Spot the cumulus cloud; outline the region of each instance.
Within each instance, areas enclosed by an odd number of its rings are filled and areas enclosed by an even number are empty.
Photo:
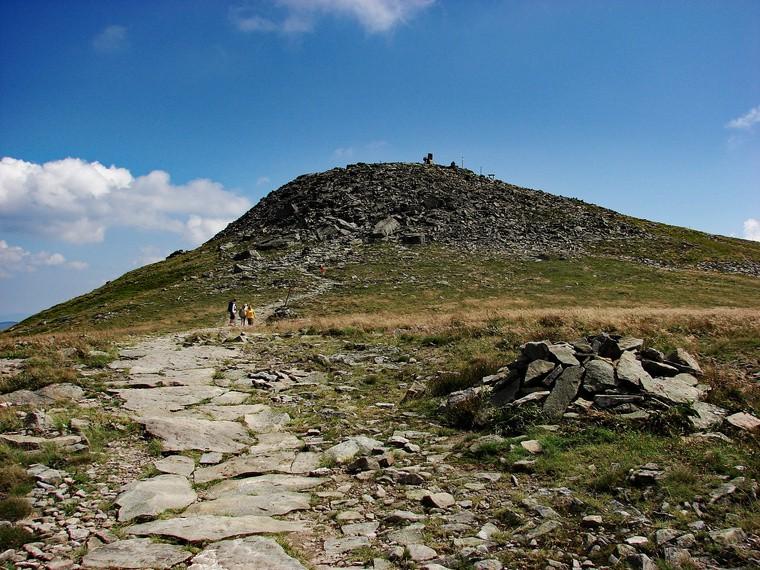
[[[742,130],[751,130],[756,124],[760,123],[760,105],[751,109],[745,114],[728,122],[726,125],[727,128]]]
[[[96,35],[92,41],[92,45],[95,50],[100,53],[115,53],[125,50],[129,45],[126,27],[119,25],[109,25]]]
[[[230,11],[230,19],[239,30],[246,32],[271,32],[298,33],[312,31],[321,15],[333,15],[347,17],[357,21],[368,33],[388,32],[400,24],[408,21],[418,13],[432,5],[436,0],[272,0],[272,4],[284,10],[285,14],[283,18],[276,20],[265,17],[249,3],[233,6]]]
[[[143,176],[134,177],[127,169],[71,158],[39,164],[7,157],[0,160],[0,222],[7,230],[60,239],[72,243],[90,243],[103,241],[109,227],[124,227],[176,233],[193,245],[201,244],[251,207],[249,200],[228,191],[220,184],[207,179],[195,179],[183,185],[172,185],[169,174],[163,171],[153,171]]]
[[[760,241],[760,220],[752,218],[746,219],[743,224],[743,237],[746,239],[756,241]]]
[[[32,253],[19,246],[10,245],[4,240],[0,240],[0,278],[6,278],[14,273],[34,271],[42,267],[49,267],[58,266],[78,270],[87,268],[87,263],[80,261],[67,261],[65,257],[59,253],[50,253],[43,251]]]

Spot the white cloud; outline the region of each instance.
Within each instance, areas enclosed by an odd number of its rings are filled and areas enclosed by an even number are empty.
[[[271,180],[268,176],[262,176],[256,179],[256,186],[262,186],[270,184]]]
[[[115,53],[125,50],[129,45],[127,34],[127,28],[120,25],[109,25],[96,35],[92,41],[92,45],[95,50],[100,53]]]
[[[332,15],[348,17],[354,19],[369,33],[377,33],[388,32],[400,24],[406,22],[421,11],[431,6],[436,0],[272,0],[273,4],[286,12],[284,16],[279,22],[263,16],[248,3],[232,7],[230,11],[230,19],[238,29],[245,32],[268,32],[299,33],[311,31],[315,27],[317,19],[323,15]]]
[[[191,244],[196,245],[206,240],[250,208],[249,200],[226,190],[222,185],[207,179],[195,179],[183,185],[172,185],[168,172],[156,171],[135,178],[127,169],[71,158],[39,164],[6,157],[0,160],[0,223],[8,230],[55,238],[74,243],[90,243],[104,241],[108,227],[124,227],[169,232],[181,235]]]
[[[59,253],[50,253],[43,251],[35,253],[30,252],[19,246],[10,245],[4,240],[0,240],[0,278],[5,278],[14,273],[34,271],[41,267],[54,267],[58,266],[77,270],[81,270],[88,267],[87,263],[80,261],[75,261],[67,262],[64,256]]]
[[[135,266],[142,266],[158,262],[164,260],[168,255],[166,251],[154,245],[149,245],[140,248],[139,256],[132,261]]]
[[[751,109],[745,114],[728,122],[726,125],[727,128],[743,130],[751,130],[756,124],[760,123],[760,105]]]
[[[760,220],[752,218],[746,219],[743,224],[743,237],[746,239],[756,241],[760,241]]]

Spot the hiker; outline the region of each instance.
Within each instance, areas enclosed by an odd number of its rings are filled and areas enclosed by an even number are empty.
[[[240,308],[238,316],[239,316],[241,326],[245,326],[246,320],[246,311],[249,305],[245,304]]]
[[[253,309],[252,305],[246,305],[247,309],[246,310],[246,317],[248,324],[249,325],[253,325],[253,322],[255,317],[255,313]]]
[[[229,326],[233,326],[235,325],[237,310],[236,299],[231,299],[228,304],[228,309],[227,309],[229,317]]]

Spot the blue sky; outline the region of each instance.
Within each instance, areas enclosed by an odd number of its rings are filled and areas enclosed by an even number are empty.
[[[463,159],[466,166],[517,184],[575,197],[641,217],[721,234],[760,239],[760,3],[755,1],[681,1],[279,0],[243,1],[179,0],[144,2],[4,0],[0,5],[0,207],[0,319],[28,314],[93,288],[131,268],[200,243],[271,190],[300,174],[360,161],[415,161],[430,150],[440,162]]]

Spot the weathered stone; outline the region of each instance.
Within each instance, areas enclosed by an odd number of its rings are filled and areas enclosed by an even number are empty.
[[[520,446],[527,451],[532,454],[540,454],[543,452],[543,448],[540,442],[536,440],[526,440],[520,442]]]
[[[302,564],[288,555],[280,545],[273,538],[254,536],[217,542],[209,545],[199,554],[194,557],[188,570],[307,570]]]
[[[376,522],[367,522],[363,523],[356,523],[344,525],[340,528],[345,536],[365,536],[369,538],[375,538],[380,523]]]
[[[268,410],[253,414],[248,414],[244,416],[244,422],[247,427],[253,431],[258,433],[280,431],[291,419],[288,413],[280,413]]]
[[[726,417],[726,421],[732,425],[742,430],[751,432],[760,430],[760,419],[759,419],[749,413],[742,412],[736,413]]]
[[[621,355],[616,366],[616,371],[618,380],[636,386],[641,386],[642,380],[651,379],[651,377],[643,368],[632,352],[625,351]]]
[[[166,510],[184,508],[197,500],[197,495],[186,478],[179,475],[160,475],[149,479],[135,481],[126,486],[115,502],[120,507],[118,518],[120,522],[130,521],[135,518],[147,516],[155,516]]]
[[[609,362],[599,359],[595,359],[588,362],[584,365],[586,372],[583,381],[583,387],[589,392],[595,393],[615,388],[617,384],[615,378],[613,366]]]
[[[420,562],[430,560],[436,558],[438,555],[435,550],[423,544],[410,544],[405,547],[412,561]]]
[[[658,481],[664,477],[664,473],[656,463],[649,463],[637,469],[631,469],[628,475],[628,481],[632,484],[638,486],[646,486],[655,485]]]
[[[696,416],[688,416],[695,429],[702,430],[708,430],[716,428],[721,425],[727,413],[724,409],[712,404],[705,402],[693,402],[691,405],[692,409],[696,412]]]
[[[628,394],[598,394],[594,396],[594,404],[598,407],[604,409],[613,408],[625,404],[639,403],[644,401],[644,397],[640,395]]]
[[[642,359],[641,362],[642,366],[648,373],[654,377],[671,377],[675,376],[679,373],[679,369],[668,364],[656,361],[652,361],[647,359]]]
[[[555,420],[560,419],[572,400],[576,397],[584,374],[584,368],[580,366],[572,366],[565,369],[556,381],[555,386],[544,403],[543,408],[544,414],[551,420]]]
[[[680,347],[668,355],[667,360],[668,362],[673,364],[683,372],[686,372],[701,376],[703,373],[701,368],[695,357],[685,350]]]
[[[481,453],[483,451],[487,451],[503,447],[506,443],[507,439],[495,434],[489,434],[478,438],[470,444],[469,449],[470,453],[477,454]]]
[[[39,481],[53,485],[58,485],[62,480],[65,473],[59,470],[53,469],[41,464],[33,464],[27,469],[27,473]]]
[[[525,374],[524,383],[526,386],[539,385],[544,377],[555,369],[556,364],[547,360],[534,360],[529,364]]]
[[[46,445],[50,445],[62,448],[69,448],[82,442],[82,438],[77,435],[72,435],[47,438],[14,434],[0,434],[0,441],[10,446],[26,450],[33,451],[41,449]]]
[[[276,450],[264,454],[254,453],[234,457],[223,463],[209,467],[197,469],[194,474],[195,483],[202,483],[220,479],[224,479],[236,477],[243,475],[255,475],[269,473],[286,473],[297,474],[308,473],[317,468],[320,460],[320,454],[307,452],[297,453],[291,450]]]
[[[310,508],[310,495],[286,491],[281,491],[258,495],[233,495],[229,494],[217,499],[195,503],[185,510],[184,515],[210,515],[233,516],[260,515],[276,516],[299,510],[306,510]]]
[[[180,455],[172,455],[154,462],[154,465],[158,471],[163,473],[181,475],[187,477],[191,475],[195,468],[195,463],[192,458]]]
[[[204,466],[220,464],[223,460],[223,454],[219,452],[204,452],[199,459],[199,464]]]
[[[455,499],[451,494],[444,492],[440,492],[438,493],[433,493],[425,495],[422,499],[422,504],[427,507],[432,508],[445,509],[449,508],[455,504]]]
[[[651,395],[673,403],[689,403],[696,402],[701,395],[701,390],[680,381],[675,378],[661,378],[641,377],[641,386],[642,390]]]
[[[288,491],[302,491],[314,488],[324,483],[326,479],[315,477],[308,477],[296,475],[274,474],[269,474],[256,477],[251,477],[220,482],[206,491],[206,498],[215,499],[230,495],[258,495]]]
[[[550,343],[543,341],[539,341],[535,342],[527,342],[521,346],[521,353],[531,360],[549,360],[551,353],[549,349]]]
[[[193,556],[191,552],[175,545],[159,543],[153,543],[149,538],[123,540],[102,546],[87,553],[82,560],[82,567],[87,568],[118,569],[142,569],[146,568],[159,569],[168,569],[187,560]]]
[[[54,402],[71,401],[78,401],[84,397],[84,391],[81,387],[68,383],[60,383],[58,384],[51,384],[42,388],[37,390],[36,393],[40,396]]]
[[[709,533],[711,539],[716,542],[722,545],[727,546],[733,545],[742,542],[746,539],[746,533],[740,528],[736,527],[734,528],[730,528],[713,531]]]
[[[171,537],[191,542],[198,542],[217,541],[239,536],[245,536],[255,534],[262,534],[303,531],[306,527],[303,523],[292,521],[280,521],[267,516],[250,516],[232,517],[208,515],[195,516],[153,521],[128,527],[124,530],[128,534],[142,536],[162,536]]]
[[[193,405],[220,395],[226,392],[226,389],[213,386],[172,386],[159,388],[141,389],[126,389],[116,390],[116,394],[124,400],[123,407],[129,410],[148,414],[152,411],[160,410],[162,412],[181,410],[187,406]]]
[[[144,417],[139,420],[144,425],[146,432],[162,440],[163,451],[187,451],[191,450],[214,451],[225,453],[234,453],[242,451],[251,440],[247,432],[239,423],[227,421],[216,421],[179,417]]]
[[[563,344],[555,344],[548,347],[549,352],[555,361],[564,366],[576,366],[581,364],[575,356],[573,348],[569,345]]]
[[[328,449],[324,453],[324,457],[339,464],[347,463],[354,459],[357,455],[366,455],[372,452],[372,450],[383,446],[382,442],[362,435],[352,437]]]
[[[383,237],[387,237],[393,234],[400,229],[401,225],[394,217],[388,217],[376,223],[373,229],[373,234],[377,236]]]
[[[336,538],[331,538],[324,541],[323,547],[326,553],[333,555],[341,554],[357,550],[361,548],[369,547],[370,543],[368,538],[364,536],[346,536],[348,537]]]

